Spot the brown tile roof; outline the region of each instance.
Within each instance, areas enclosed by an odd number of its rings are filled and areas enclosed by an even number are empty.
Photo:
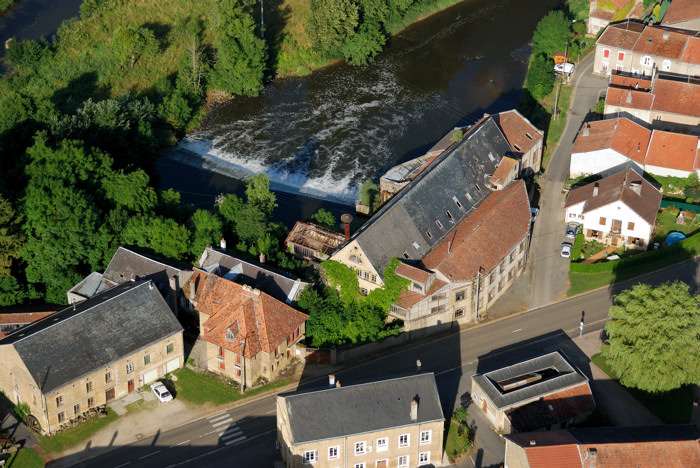
[[[652,104],[652,110],[692,116],[700,117],[700,81],[696,80],[684,81],[677,81],[669,79],[657,79],[653,86],[652,93],[655,96]]]
[[[681,60],[685,48],[688,41],[689,35],[671,29],[656,27],[646,27],[632,49],[634,52],[668,58],[676,60]]]
[[[408,264],[402,262],[396,269],[395,273],[401,276],[420,283],[426,284],[428,281],[432,273]]]
[[[504,157],[499,164],[491,179],[492,183],[497,183],[503,185],[511,172],[513,167],[517,164],[517,160],[509,157]]]
[[[423,264],[430,270],[438,270],[453,281],[465,281],[475,278],[479,270],[489,271],[528,233],[530,226],[530,216],[529,203],[524,182],[517,179],[505,189],[489,194],[475,210],[423,259]]]
[[[576,444],[571,444],[567,445],[538,447],[526,447],[525,450],[528,460],[530,468],[581,468],[581,462],[579,458],[579,453]]]
[[[432,284],[426,294],[422,294],[406,290],[402,292],[395,304],[400,307],[407,310],[411,308],[420,301],[436,293],[449,283],[436,279]]]
[[[326,255],[330,256],[338,247],[344,243],[345,239],[344,235],[340,233],[318,225],[314,223],[297,221],[285,241],[286,246],[292,243],[306,247],[314,251],[320,252]]]
[[[54,313],[55,312],[49,311],[51,312],[41,312],[19,313],[0,313],[0,324],[26,324],[31,323],[46,317]]]
[[[585,202],[583,213],[608,205],[619,200],[624,203],[650,224],[654,223],[661,202],[662,194],[632,169],[628,169],[594,182],[570,191],[566,201],[565,207],[573,206]],[[631,188],[632,184],[641,182],[641,195],[637,195]],[[593,197],[593,192],[596,185],[598,186],[598,195]]]
[[[605,30],[598,40],[597,44],[613,47],[626,50],[631,50],[644,29],[644,25],[639,23],[628,21],[609,25]]]
[[[651,80],[638,77],[631,77],[612,73],[610,77],[609,85],[612,87],[616,87],[630,89],[645,90],[647,91],[651,89]]]
[[[592,412],[595,408],[595,404],[588,382],[541,398],[545,404],[552,407],[549,410],[555,421],[565,421],[572,418]]]
[[[700,443],[696,440],[689,441],[670,441],[606,444],[578,445],[579,456],[584,462],[584,467],[593,467],[594,465],[585,463],[586,456],[589,449],[596,449],[596,468],[658,467],[693,468],[700,466]]]
[[[648,145],[651,135],[651,131],[625,118],[619,118],[586,123],[589,134],[585,135],[586,129],[584,128],[580,131],[572,148],[572,153],[584,153],[603,149],[611,148],[637,162],[643,164]]]
[[[675,23],[700,18],[700,3],[696,0],[673,0],[670,5],[662,21],[663,25]]]
[[[501,130],[506,138],[508,142],[518,156],[521,156],[534,146],[543,136],[543,132],[534,127],[529,121],[516,110],[510,110],[492,116],[494,120]]]
[[[700,63],[700,39],[697,35],[690,38],[683,54],[682,61],[696,64]]]
[[[612,11],[596,9],[589,13],[589,17],[592,17],[601,19],[607,21],[612,21],[615,15],[615,13],[611,12]]]
[[[700,143],[700,139],[696,136],[687,135],[656,130],[652,134],[652,135],[645,162],[646,165],[662,167],[690,172],[698,168],[698,147]]]
[[[264,293],[197,269],[190,280],[195,282],[195,290],[196,310],[209,316],[200,332],[204,340],[237,353],[244,347],[246,357],[251,358],[261,351],[272,353],[278,345],[302,324],[307,320],[308,316],[279,301]],[[227,338],[227,330],[231,330],[236,337],[233,341]],[[184,291],[189,291],[189,285],[185,286]]]
[[[647,110],[647,111],[651,109],[654,96],[647,91],[643,90],[626,89],[611,87],[609,87],[606,95],[605,104],[608,106],[616,106],[634,109]]]

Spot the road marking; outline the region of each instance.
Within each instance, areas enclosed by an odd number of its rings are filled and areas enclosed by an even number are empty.
[[[216,421],[232,417],[227,413],[224,414],[216,417],[210,418],[207,419],[212,423]]]
[[[211,423],[212,426],[216,428],[218,426],[226,425],[231,423],[232,421],[233,423],[233,419],[229,417],[228,419],[220,421],[215,423]]]
[[[219,432],[217,430],[213,430],[213,431],[208,432],[199,436],[199,438],[201,438],[211,434]]]
[[[186,441],[181,442],[177,444],[173,445],[167,448],[171,448],[182,445],[183,444],[190,442],[190,440],[186,440]]]
[[[220,438],[220,440],[225,441],[234,437],[238,437],[242,435],[242,433],[241,431],[237,431],[237,432],[229,434]]]
[[[224,445],[228,446],[229,445],[239,442],[245,439],[245,436],[242,436],[242,437],[235,439],[229,441],[224,443]]]
[[[231,426],[225,431],[220,433],[220,436],[222,436],[237,432],[240,432],[241,430],[239,427],[235,426]]]
[[[512,333],[516,333],[517,332],[522,331],[522,329],[518,329],[513,331],[512,332]]]
[[[149,454],[143,456],[139,458],[140,459],[138,460],[143,459],[156,454],[160,452],[160,450],[153,452]]]
[[[131,463],[129,462],[125,462],[127,463],[124,463],[113,468],[119,468],[127,465]]]

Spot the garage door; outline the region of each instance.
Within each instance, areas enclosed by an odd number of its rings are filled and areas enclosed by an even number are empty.
[[[179,358],[176,358],[166,363],[166,372],[171,372],[179,368]]]
[[[158,372],[157,369],[154,369],[150,371],[145,373],[144,374],[143,378],[144,384],[148,384],[156,380],[158,376]]]

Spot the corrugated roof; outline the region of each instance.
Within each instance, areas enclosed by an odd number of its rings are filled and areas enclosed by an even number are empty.
[[[434,376],[431,372],[411,376],[337,388],[288,396],[280,396],[287,411],[293,444],[297,444],[383,430],[391,428],[444,420]],[[410,418],[411,402],[416,396],[419,400],[417,422],[412,422]]]

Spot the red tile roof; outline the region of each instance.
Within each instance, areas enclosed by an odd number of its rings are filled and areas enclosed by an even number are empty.
[[[552,407],[549,410],[555,421],[565,421],[592,412],[595,408],[595,404],[588,382],[541,398],[545,404]]]
[[[609,87],[607,93],[605,103],[606,106],[615,106],[634,109],[647,110],[647,111],[651,109],[654,96],[647,91],[643,90],[626,89],[611,87]]]
[[[510,110],[493,115],[493,119],[502,131],[508,142],[518,156],[521,156],[533,147],[543,136],[543,132],[534,127],[531,123],[516,110]]]
[[[580,131],[572,148],[572,153],[583,153],[610,148],[643,165],[645,156],[651,135],[651,131],[625,118],[619,118],[592,122],[584,124],[588,129],[588,136],[585,127]]]
[[[700,37],[695,36],[690,38],[683,54],[682,61],[696,64],[700,63]]]
[[[34,322],[46,317],[54,313],[55,312],[33,312],[29,313],[0,313],[0,324],[26,324]]]
[[[626,21],[621,23],[609,25],[605,30],[598,40],[597,44],[613,47],[626,50],[631,50],[634,46],[644,29],[644,24]]]
[[[422,294],[412,291],[404,290],[399,297],[395,304],[400,307],[407,310],[411,308],[416,304],[426,298],[434,294],[447,285],[448,283],[436,279],[432,284],[426,294]]]
[[[423,263],[430,270],[438,270],[453,281],[465,281],[475,278],[479,270],[489,271],[528,233],[530,226],[530,216],[529,203],[524,182],[519,179],[510,184],[506,189],[489,194],[476,209],[424,258]]]
[[[630,77],[613,73],[610,77],[609,85],[612,87],[616,87],[628,89],[635,89],[645,91],[651,90],[651,80],[637,77]]]
[[[615,15],[615,13],[611,11],[596,9],[589,13],[589,17],[597,18],[608,21],[612,21]]]
[[[402,262],[396,269],[395,273],[401,276],[414,281],[425,284],[427,283],[432,273],[408,264]]]
[[[670,5],[662,21],[663,25],[675,23],[700,18],[700,3],[696,0],[673,0]]]
[[[700,117],[700,81],[696,80],[684,81],[678,81],[667,79],[657,79],[651,92],[654,96],[652,106],[652,110],[692,116]]]
[[[639,53],[663,57],[681,61],[684,50],[688,41],[689,35],[681,33],[676,31],[658,27],[646,27],[636,42],[632,50]]]
[[[686,468],[697,468],[700,464],[700,443],[696,440],[689,441],[668,441],[585,445],[578,446],[579,455],[584,467],[589,468],[663,467]],[[589,449],[596,449],[596,459],[595,464],[591,464],[586,461],[586,456]]]
[[[646,158],[645,164],[655,166],[691,172],[699,167],[698,154],[698,147],[700,144],[700,139],[696,136],[668,132],[664,131],[656,130],[653,131]]]
[[[197,311],[208,316],[200,332],[203,340],[237,353],[244,349],[245,357],[252,358],[261,350],[270,353],[299,327],[305,322],[308,316],[260,291],[196,269],[190,281],[195,281],[195,298]],[[231,331],[235,338],[231,340],[227,338],[227,330]],[[185,285],[184,291],[189,291],[189,286]]]
[[[504,185],[510,174],[513,168],[517,164],[517,160],[509,157],[503,157],[496,170],[491,178],[491,182],[499,184]]]
[[[579,458],[579,453],[576,444],[538,447],[526,447],[525,450],[529,464],[529,468],[581,468],[581,462]]]

